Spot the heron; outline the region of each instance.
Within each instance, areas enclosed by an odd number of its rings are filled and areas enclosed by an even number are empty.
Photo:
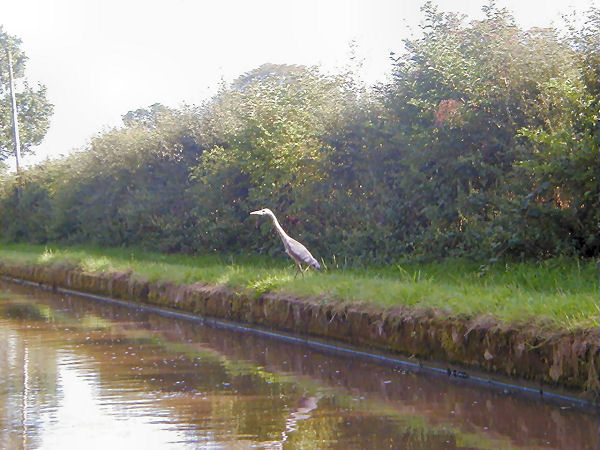
[[[303,275],[311,266],[318,270],[321,270],[321,266],[304,245],[287,235],[279,223],[274,213],[269,208],[263,208],[263,209],[251,212],[250,215],[267,215],[271,217],[276,230],[283,242],[286,253],[293,259],[297,266],[300,273]],[[306,269],[303,269],[302,264],[307,264]]]

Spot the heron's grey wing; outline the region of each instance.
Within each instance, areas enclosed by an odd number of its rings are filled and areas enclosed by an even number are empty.
[[[288,248],[291,255],[295,259],[306,264],[312,265],[318,268],[321,268],[316,260],[304,245],[294,239],[290,238],[288,242]]]

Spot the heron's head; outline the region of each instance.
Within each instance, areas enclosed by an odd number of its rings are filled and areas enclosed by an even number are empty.
[[[251,212],[250,214],[253,215],[267,215],[272,214],[271,210],[267,208],[263,208],[263,209]]]

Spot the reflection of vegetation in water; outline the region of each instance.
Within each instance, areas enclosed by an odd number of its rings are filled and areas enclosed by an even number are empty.
[[[395,448],[442,448],[450,443],[462,447],[493,449],[512,448],[509,440],[489,437],[481,433],[465,433],[452,424],[431,425],[426,417],[402,412],[392,403],[376,399],[363,399],[359,401],[343,388],[334,388],[313,377],[292,372],[275,372],[249,361],[228,358],[212,348],[193,343],[169,340],[154,334],[151,340],[171,354],[184,354],[188,360],[214,365],[219,368],[206,371],[212,374],[219,371],[226,381],[202,376],[203,384],[196,388],[212,390],[216,387],[225,397],[212,398],[212,411],[216,420],[231,420],[236,425],[235,436],[253,436],[262,441],[280,439],[295,405],[301,403],[303,398],[318,398],[318,406],[306,416],[311,420],[299,420],[295,431],[286,435],[286,442],[296,448],[313,448],[317,442],[336,444],[342,436],[347,440],[373,445],[369,448],[383,448],[389,445]],[[281,412],[279,418],[259,413],[275,408],[271,401],[259,402],[255,394],[268,394],[271,398],[278,397],[283,400],[276,409]],[[347,415],[320,413],[321,410],[347,411]],[[251,395],[251,400],[245,400],[245,395]],[[386,437],[389,442],[382,442],[381,437]],[[247,393],[247,386],[251,386],[251,391]]]
[[[106,330],[111,328],[111,322],[101,317],[94,314],[88,313],[83,316],[80,320],[77,325],[78,328],[90,330]]]
[[[113,339],[119,339],[119,348],[144,348],[155,347],[169,359],[164,360],[164,372],[150,376],[138,375],[136,381],[148,385],[144,390],[162,390],[170,384],[170,389],[177,389],[176,384],[185,376],[182,386],[188,391],[204,392],[210,406],[209,421],[215,424],[227,423],[232,429],[232,437],[246,438],[261,442],[281,439],[294,408],[303,398],[312,397],[319,399],[317,408],[306,416],[311,419],[298,421],[293,431],[285,434],[288,444],[302,446],[319,442],[335,443],[343,436],[362,430],[362,436],[355,436],[360,440],[370,435],[374,446],[380,436],[388,436],[390,444],[421,447],[442,444],[448,440],[453,441],[461,435],[460,431],[447,426],[435,426],[428,424],[425,418],[398,412],[392,405],[375,400],[356,402],[354,397],[340,389],[335,389],[310,376],[270,371],[247,360],[229,359],[210,346],[164,337],[160,333],[134,327],[126,327],[91,313],[82,314],[74,323],[70,314],[58,313],[46,305],[30,305],[30,309],[47,311],[69,327],[69,335],[77,341],[77,330],[109,331]],[[349,412],[346,416],[321,414],[319,410],[332,408]],[[175,414],[179,408],[185,408],[184,404],[176,402],[169,405]],[[197,374],[188,374],[187,369],[191,365],[197,369]],[[493,442],[485,448],[500,448]]]
[[[45,305],[41,305],[24,302],[4,302],[0,304],[0,314],[8,318],[13,319],[32,321],[37,321],[41,320],[46,321],[53,321],[54,316],[50,308]]]
[[[120,308],[102,304],[92,308],[90,303],[71,301],[66,312],[63,304],[57,307],[41,305],[64,326],[59,327],[49,326],[56,334],[45,342],[40,351],[52,354],[63,348],[97,362],[94,366],[100,381],[99,388],[119,393],[126,402],[132,403],[138,398],[152,398],[151,407],[162,411],[167,410],[177,423],[191,424],[197,436],[209,435],[220,440],[246,440],[252,442],[284,441],[294,448],[314,447],[317,441],[321,446],[360,445],[375,448],[390,446],[397,448],[439,448],[451,444],[459,447],[492,448],[510,448],[510,439],[482,431],[478,432],[470,425],[463,426],[420,408],[375,393],[359,399],[348,385],[338,385],[330,373],[298,374],[298,368],[276,362],[289,357],[285,350],[273,348],[270,357],[261,365],[261,344],[257,347],[218,336],[218,330],[199,333],[193,326],[154,315],[143,316],[150,328],[140,327],[140,320],[122,313]],[[302,408],[308,400],[316,404],[314,408]],[[109,319],[114,310],[117,319]],[[56,358],[49,363],[57,365]]]
[[[43,337],[38,332],[38,328],[30,324],[46,320],[43,313],[47,308],[24,308],[22,304],[16,304],[12,311],[15,315],[15,319],[3,320],[6,316],[4,307],[8,305],[0,301],[0,448],[23,448],[23,434],[27,433],[27,441],[33,441],[39,433],[39,428],[35,425],[44,412],[55,410],[59,404],[57,371],[59,350],[47,345],[37,345]]]
[[[74,325],[72,322],[72,317],[64,313],[55,311],[47,305],[28,302],[26,301],[11,301],[0,303],[0,315],[14,320],[29,321],[38,321],[53,322],[58,324],[63,323],[69,323],[73,329],[107,329],[111,327],[111,322],[96,315],[90,313],[84,314]]]

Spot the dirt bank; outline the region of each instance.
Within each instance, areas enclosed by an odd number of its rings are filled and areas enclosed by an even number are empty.
[[[492,317],[463,318],[449,316],[446,312],[405,307],[385,309],[365,304],[351,304],[320,299],[302,299],[279,295],[265,294],[257,297],[251,293],[237,292],[225,287],[199,284],[179,286],[167,283],[152,283],[138,280],[129,273],[87,273],[62,267],[16,266],[0,262],[0,274],[6,277],[30,281],[53,287],[60,287],[110,297],[177,309],[203,316],[230,320],[285,331],[331,339],[362,347],[369,347],[422,360],[445,362],[450,370],[475,370],[518,378],[546,386],[571,389],[588,400],[598,401],[600,393],[600,355],[598,329],[559,331],[545,327],[522,324],[512,325],[502,323]]]

